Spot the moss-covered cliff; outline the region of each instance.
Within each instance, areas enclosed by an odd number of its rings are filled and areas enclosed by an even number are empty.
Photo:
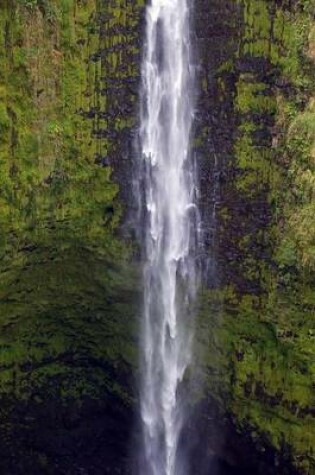
[[[132,84],[135,74],[132,56],[137,50],[133,29],[138,20],[138,5],[90,1],[0,1],[0,223],[1,229],[0,252],[0,329],[0,388],[1,410],[0,433],[0,473],[78,473],[80,466],[88,466],[93,473],[112,473],[124,464],[123,457],[127,451],[128,425],[132,412],[130,365],[136,361],[135,302],[137,295],[137,276],[129,262],[130,246],[119,238],[117,228],[123,210],[117,198],[118,188],[111,178],[112,164],[120,152],[115,132],[130,125],[128,112],[119,110],[119,103],[131,109],[136,101],[133,93],[124,102],[121,81]],[[103,451],[104,444],[113,447],[111,451]],[[122,61],[128,55],[128,64]]]
[[[302,473],[315,473],[314,444],[315,439],[314,400],[314,329],[315,317],[314,268],[314,99],[314,2],[309,2],[244,1],[240,2],[226,2],[226,10],[220,21],[220,43],[226,45],[207,81],[203,78],[203,97],[213,95],[216,109],[208,115],[208,130],[200,130],[213,148],[210,154],[214,167],[210,167],[208,181],[216,191],[214,235],[210,244],[215,250],[215,271],[219,278],[212,291],[204,290],[201,322],[207,360],[205,383],[210,392],[231,416],[241,431],[249,433],[260,451],[265,451],[269,443],[280,452],[270,458],[275,466],[286,460]],[[202,58],[206,66],[209,58],[207,53]],[[206,146],[202,147],[201,155],[206,156]],[[278,471],[285,473],[285,466]]]
[[[137,361],[138,269],[136,253],[121,225],[130,202],[131,163],[135,148],[143,0],[0,0],[0,422],[0,472],[6,474],[130,473],[128,448],[136,397],[134,384]],[[315,313],[314,274],[314,152],[315,140],[314,71],[315,52],[314,7],[313,1],[231,0],[194,0],[194,23],[199,82],[194,147],[198,162],[201,185],[201,210],[205,226],[207,274],[200,298],[200,316],[196,325],[196,352],[204,383],[199,423],[204,425],[203,442],[209,454],[215,451],[231,465],[240,466],[243,473],[315,473],[314,458],[314,317]],[[219,441],[210,433],[213,426],[223,431]]]

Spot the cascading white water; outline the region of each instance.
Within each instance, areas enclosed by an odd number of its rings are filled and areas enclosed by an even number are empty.
[[[141,412],[143,431],[142,475],[168,475],[183,474],[186,470],[181,466],[178,446],[185,417],[183,392],[180,387],[191,358],[191,333],[189,321],[189,308],[194,297],[196,285],[196,265],[195,257],[198,221],[195,202],[196,184],[194,169],[189,150],[190,135],[193,117],[192,91],[193,67],[190,62],[189,10],[186,0],[151,0],[146,12],[146,46],[142,70],[142,106],[140,139],[142,151],[142,169],[145,233],[144,240],[145,254],[144,281],[143,364],[141,391]]]

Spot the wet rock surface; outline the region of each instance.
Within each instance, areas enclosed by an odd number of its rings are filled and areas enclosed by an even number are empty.
[[[132,449],[140,435],[136,422],[137,341],[139,298],[138,250],[131,231],[134,208],[132,197],[133,156],[139,153],[137,142],[140,65],[144,10],[142,2],[77,2],[76,8],[59,12],[42,8],[30,11],[15,4],[0,4],[3,36],[2,69],[9,102],[0,111],[2,167],[1,230],[6,239],[1,239],[1,371],[0,472],[6,475],[45,474],[130,474],[134,468]],[[291,187],[298,196],[299,190],[285,175],[292,161],[284,146],[289,120],[285,119],[285,106],[299,114],[307,102],[309,93],[301,61],[302,51],[295,51],[296,24],[306,23],[302,2],[249,1],[245,2],[195,0],[192,40],[196,46],[196,116],[193,148],[200,178],[200,198],[206,248],[200,315],[196,324],[196,340],[201,353],[200,369],[203,373],[202,405],[195,410],[182,443],[191,453],[191,474],[243,475],[313,473],[312,443],[314,432],[310,367],[314,303],[309,289],[312,273],[297,266],[297,254],[287,242],[284,201],[293,202],[283,191]],[[289,153],[302,156],[304,147]],[[23,37],[19,18],[23,19]]]

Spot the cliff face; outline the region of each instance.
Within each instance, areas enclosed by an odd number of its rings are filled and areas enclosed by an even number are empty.
[[[207,220],[211,204],[209,248],[214,250],[214,261],[210,261],[210,268],[217,279],[210,279],[213,289],[202,291],[201,327],[200,340],[204,340],[203,358],[207,360],[205,381],[209,391],[231,416],[241,430],[250,433],[259,450],[265,451],[269,443],[280,452],[270,458],[275,466],[286,459],[302,473],[315,473],[313,447],[315,434],[314,415],[314,236],[314,116],[313,91],[314,83],[313,24],[314,4],[310,2],[290,2],[244,1],[215,4],[197,19],[202,44],[216,43],[218,50],[200,49],[203,68],[201,80],[203,87],[199,109],[201,117],[197,153],[201,153],[204,212]]]
[[[123,80],[128,88],[134,83],[134,56],[137,51],[133,29],[138,20],[138,6],[130,2],[113,8],[106,2],[47,1],[15,2],[0,2],[1,67],[0,78],[0,164],[1,282],[0,286],[1,362],[1,414],[0,431],[1,473],[78,473],[80,467],[89,467],[90,473],[116,473],[124,463],[129,434],[128,425],[132,417],[131,366],[136,360],[135,303],[137,299],[137,273],[129,263],[130,246],[118,238],[117,227],[123,210],[117,196],[118,187],[111,178],[111,165],[118,157],[117,130],[122,133],[130,120],[127,110],[119,111],[120,104],[131,109],[136,101],[132,93],[124,100]]]
[[[0,436],[1,472],[14,474],[35,473],[129,473],[129,438],[136,401],[137,335],[139,304],[139,274],[136,247],[123,226],[130,199],[131,156],[137,151],[135,143],[143,5],[143,1],[71,0],[0,0],[0,256],[0,363]],[[202,392],[197,394],[201,406],[199,420],[209,438],[204,438],[206,458],[214,452],[230,466],[241,466],[243,473],[314,473],[314,342],[314,171],[315,115],[313,95],[314,67],[314,6],[311,1],[196,0],[194,21],[199,83],[194,150],[198,158],[207,258],[207,278],[200,295],[199,316],[196,326],[196,359],[204,383]],[[210,412],[223,435],[229,435],[229,444],[212,434],[207,420]]]

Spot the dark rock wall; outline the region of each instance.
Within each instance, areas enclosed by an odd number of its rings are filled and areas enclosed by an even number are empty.
[[[0,79],[0,209],[0,275],[1,376],[0,472],[4,474],[83,473],[120,473],[127,466],[128,446],[134,409],[133,369],[137,362],[138,271],[130,262],[130,245],[119,238],[119,226],[123,210],[118,196],[119,188],[111,177],[113,165],[126,160],[126,151],[131,148],[128,129],[134,120],[130,115],[136,104],[135,78],[138,74],[138,38],[134,31],[139,22],[139,6],[134,2],[63,1],[0,1],[1,68]],[[123,174],[115,167],[117,178]]]
[[[136,401],[139,300],[139,269],[137,243],[131,238],[133,158],[138,152],[137,141],[140,66],[144,5],[142,0],[13,0],[0,0],[0,231],[0,364],[0,472],[6,474],[77,474],[130,473]],[[196,57],[196,116],[193,147],[200,180],[200,208],[204,225],[204,279],[196,322],[196,395],[199,409],[189,423],[185,442],[192,452],[192,473],[277,474],[314,473],[314,301],[314,100],[314,10],[312,1],[222,0],[195,0],[192,22]]]
[[[201,2],[196,4],[196,29],[201,61],[200,87],[201,91],[197,116],[196,151],[201,168],[201,193],[209,260],[208,281],[201,293],[201,310],[198,324],[196,353],[201,350],[201,362],[197,366],[204,365],[204,384],[217,403],[243,433],[247,433],[259,452],[267,452],[272,445],[276,452],[269,452],[269,469],[282,474],[295,468],[302,473],[314,473],[313,444],[315,429],[313,414],[314,396],[312,381],[314,306],[314,270],[311,256],[314,237],[309,213],[314,209],[314,197],[312,189],[314,137],[307,122],[314,121],[313,104],[314,67],[312,63],[312,31],[314,4],[306,2],[243,2]],[[260,468],[257,460],[257,472],[266,473],[267,468]],[[309,239],[302,238],[307,227],[309,231]]]

